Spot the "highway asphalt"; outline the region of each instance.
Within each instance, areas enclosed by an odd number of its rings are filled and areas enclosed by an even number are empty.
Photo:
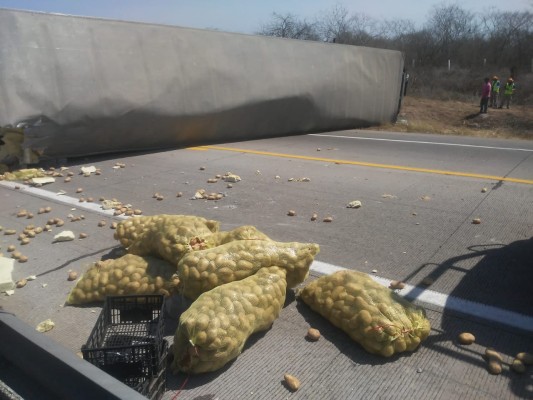
[[[426,306],[434,330],[427,342],[417,353],[388,362],[367,355],[341,334],[291,299],[271,330],[260,336],[231,366],[218,373],[188,379],[178,399],[285,398],[467,398],[533,398],[532,368],[522,376],[506,369],[504,375],[490,376],[480,355],[486,347],[495,347],[503,353],[508,363],[519,350],[533,352],[533,315],[531,285],[533,274],[533,141],[525,141],[364,131],[342,131],[213,145],[149,153],[115,154],[66,161],[61,164],[76,172],[69,183],[60,179],[39,189],[0,182],[0,226],[19,230],[28,222],[14,216],[21,207],[34,211],[51,204],[55,216],[84,213],[87,219],[64,225],[76,233],[87,232],[89,239],[51,245],[51,235],[38,237],[23,249],[30,261],[16,267],[14,279],[34,274],[39,278],[9,297],[0,297],[0,304],[33,327],[47,316],[56,320],[56,328],[46,334],[73,351],[78,351],[93,326],[99,309],[61,306],[72,285],[65,279],[68,269],[82,270],[87,264],[109,254],[117,245],[110,229],[96,226],[99,219],[114,220],[112,216],[102,214],[96,203],[79,202],[79,198],[116,198],[143,210],[144,216],[163,213],[196,215],[219,220],[224,231],[242,225],[254,225],[277,241],[316,242],[322,248],[311,268],[313,277],[342,268],[364,271],[386,284],[389,280],[402,280],[409,285],[400,293]],[[279,382],[287,368],[307,382],[297,393],[287,392]],[[313,349],[302,339],[309,324],[320,326],[325,338]],[[478,343],[467,349],[457,345],[455,335],[464,330],[475,331]],[[229,189],[226,182],[207,183],[208,179],[229,171],[243,178]],[[198,188],[225,195],[218,201],[192,199]],[[90,165],[102,168],[101,176],[78,176],[79,167]],[[169,377],[169,391],[165,398],[172,398],[186,377]],[[0,236],[0,252],[17,238]],[[359,200],[361,208],[347,208],[348,203]],[[155,191],[165,197],[161,202],[153,198]],[[44,223],[44,216],[35,215],[35,223]],[[256,379],[249,390],[243,382]],[[125,168],[112,168],[123,162]]]

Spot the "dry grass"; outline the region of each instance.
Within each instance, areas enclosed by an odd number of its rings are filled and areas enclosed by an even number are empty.
[[[533,140],[533,107],[524,105],[511,105],[511,109],[489,109],[487,114],[479,114],[479,100],[465,101],[448,100],[447,101],[408,96],[403,101],[401,110],[396,124],[380,126],[377,130],[392,130],[402,132],[431,133],[498,138],[513,138]]]

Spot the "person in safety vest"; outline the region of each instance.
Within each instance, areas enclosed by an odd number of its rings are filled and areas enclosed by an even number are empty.
[[[513,78],[510,77],[507,81],[504,87],[504,96],[499,108],[502,108],[505,103],[507,109],[511,108],[510,107],[511,100],[513,93],[514,95],[515,88],[515,84]]]
[[[484,83],[482,84],[482,88],[480,104],[480,113],[487,113],[488,105],[491,93],[491,85],[490,80],[488,77],[484,78]]]
[[[491,84],[492,90],[490,102],[490,106],[493,108],[497,108],[499,102],[500,82],[498,76],[493,76]]]

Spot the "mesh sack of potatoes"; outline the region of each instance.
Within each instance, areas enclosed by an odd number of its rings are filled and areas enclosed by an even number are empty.
[[[237,240],[272,240],[267,235],[260,231],[256,227],[249,225],[245,225],[236,228],[230,231],[223,231],[217,232],[200,239],[203,242],[196,248],[193,247],[194,250],[201,250],[207,248],[211,248]]]
[[[368,352],[388,357],[396,353],[415,350],[422,340],[426,339],[430,331],[430,324],[422,308],[414,305],[386,287],[379,284],[366,274],[355,271],[340,271],[333,274],[324,276],[308,284],[304,289],[299,292],[299,297],[314,310],[347,333],[352,339],[362,345]]]
[[[79,304],[103,301],[107,295],[136,295],[159,294],[168,295],[176,292],[178,282],[174,266],[163,260],[147,256],[143,257],[129,254],[116,259],[94,262],[78,281],[70,293],[67,300],[67,304]]]
[[[129,253],[139,255],[150,255],[162,258],[174,264],[187,252],[193,250],[191,246],[196,242],[196,238],[210,235],[219,230],[219,222],[195,216],[179,215],[162,215],[136,217],[120,222],[117,226],[114,236],[125,247]]]
[[[254,333],[268,329],[279,314],[285,302],[287,284],[285,278],[287,270],[277,267],[263,268],[254,275],[242,280],[222,285],[203,294],[180,316],[179,324],[174,337],[172,370],[194,373],[200,373],[214,371],[222,367],[240,354],[247,339]]]
[[[255,273],[261,268],[273,266],[278,266],[287,270],[287,286],[292,288],[305,280],[309,273],[309,268],[319,250],[318,244],[292,242],[286,243],[269,240],[235,240],[213,248],[191,252],[185,255],[179,262],[176,269],[180,280],[180,290],[186,297],[194,299],[203,293],[220,285],[245,278]]]

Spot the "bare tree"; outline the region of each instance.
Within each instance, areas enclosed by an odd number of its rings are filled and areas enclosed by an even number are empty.
[[[531,45],[533,38],[533,13],[527,12],[501,12],[497,10],[492,10],[482,16],[482,25],[484,38],[488,45],[490,61],[496,65],[526,64],[533,56],[533,52]]]
[[[270,22],[262,26],[258,34],[267,36],[271,36],[307,40],[319,40],[319,36],[313,24],[306,21],[305,20],[301,21],[295,16],[291,14],[281,15],[283,14],[273,13],[272,18]]]
[[[325,13],[317,23],[318,30],[321,36],[324,41],[342,43],[344,38],[352,31],[352,22],[347,9],[339,4],[338,4],[329,11]]]
[[[431,33],[436,51],[434,55],[436,63],[443,65],[446,59],[455,58],[459,63],[461,57],[467,56],[471,58],[472,54],[467,51],[463,53],[464,44],[477,35],[478,31],[478,24],[474,14],[461,8],[459,5],[441,5],[435,7],[426,25],[426,29]]]

